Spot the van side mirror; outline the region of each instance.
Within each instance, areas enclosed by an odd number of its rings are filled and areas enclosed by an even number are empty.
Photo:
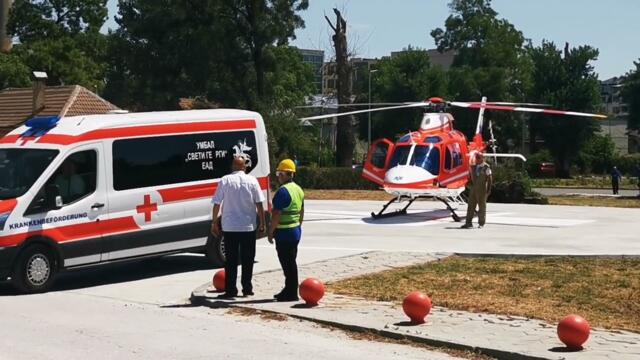
[[[60,194],[60,190],[58,185],[52,184],[48,184],[45,189],[45,195],[46,207],[50,209],[58,209],[62,208],[63,204],[62,198]]]

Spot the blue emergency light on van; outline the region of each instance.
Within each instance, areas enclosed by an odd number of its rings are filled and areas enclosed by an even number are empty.
[[[23,137],[38,137],[43,135],[56,126],[60,120],[59,116],[45,116],[41,117],[35,117],[30,119],[25,122],[25,126],[29,129],[22,134]]]

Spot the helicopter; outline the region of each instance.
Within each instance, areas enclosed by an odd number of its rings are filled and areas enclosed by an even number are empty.
[[[473,164],[477,152],[483,153],[486,157],[501,158],[516,158],[527,161],[522,154],[498,153],[491,123],[489,125],[490,139],[485,142],[482,135],[485,110],[509,111],[600,118],[606,118],[605,115],[541,108],[534,106],[548,106],[543,104],[500,102],[487,102],[485,96],[478,102],[446,101],[439,97],[431,97],[424,101],[369,109],[306,117],[299,120],[308,121],[373,112],[410,108],[424,108],[419,130],[411,131],[394,142],[385,138],[379,139],[371,143],[367,154],[362,173],[363,178],[376,184],[395,198],[384,205],[380,211],[371,213],[372,218],[377,219],[406,214],[409,207],[418,199],[428,198],[443,202],[455,222],[463,220],[456,212],[457,207],[467,203],[462,194],[470,177],[469,166]],[[469,142],[465,135],[454,127],[454,117],[447,111],[449,107],[457,107],[469,109],[478,109],[479,113],[474,136]],[[406,203],[401,209],[385,213],[389,206],[395,203]]]

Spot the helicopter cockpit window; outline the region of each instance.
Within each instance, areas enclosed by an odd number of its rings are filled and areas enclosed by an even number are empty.
[[[430,136],[426,138],[424,142],[428,144],[434,144],[438,143],[442,141],[442,138],[438,136]]]
[[[377,145],[374,151],[371,159],[371,163],[374,167],[379,168],[381,169],[385,167],[386,157],[387,159],[388,148],[388,144],[387,144],[382,143]]]
[[[440,157],[439,148],[432,146],[416,146],[414,152],[413,157],[410,163],[411,165],[415,165],[421,167],[426,170],[433,175],[439,175]]]
[[[445,153],[445,163],[444,168],[447,170],[451,170],[452,166],[452,156],[451,151],[449,147],[447,147]]]
[[[412,146],[399,146],[401,147],[396,147],[391,162],[390,167],[394,167],[400,165],[413,165],[421,167],[430,172],[431,174],[435,175],[439,174],[440,158],[439,148],[432,146],[415,146],[411,159],[408,162],[408,158]]]

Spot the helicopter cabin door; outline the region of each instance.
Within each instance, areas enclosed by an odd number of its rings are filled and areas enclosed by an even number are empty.
[[[388,168],[393,152],[394,144],[387,139],[381,139],[374,141],[369,149],[367,158],[364,165],[362,176],[366,179],[379,185],[384,183],[385,174]]]

